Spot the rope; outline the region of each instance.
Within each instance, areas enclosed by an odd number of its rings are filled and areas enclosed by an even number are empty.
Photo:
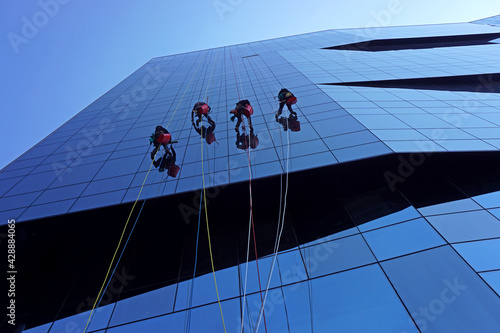
[[[258,263],[257,244],[255,230],[255,226],[253,214],[253,205],[252,186],[252,182],[251,169],[250,160],[249,149],[247,149],[248,162],[249,170],[249,183],[250,205],[250,211],[252,231],[254,242],[254,249],[256,260],[257,273],[258,277],[259,291],[262,305],[262,309],[264,305],[263,301],[264,302],[262,295],[262,290],[260,278],[260,272]],[[267,333],[267,326],[265,316],[265,312],[264,314],[264,319],[265,329],[266,333]],[[259,324],[260,323],[257,323],[257,329]]]
[[[168,128],[176,113],[179,108],[179,107],[182,102],[187,91],[191,85],[191,82],[198,72],[201,64],[204,60],[206,56],[205,52],[202,57],[201,61],[199,61],[194,73],[192,74],[189,82],[174,111],[174,112],[170,118],[169,122],[167,124],[167,128]],[[184,121],[182,125],[178,125],[181,121],[181,119],[177,120],[176,125],[175,123],[174,128],[184,128],[185,123],[188,118],[187,113],[186,114],[183,119]],[[164,187],[162,191],[162,195],[163,194],[166,188],[166,182],[168,178],[168,173],[165,178],[165,182]],[[166,114],[163,120],[167,118]],[[181,88],[179,88],[180,92]]]
[[[280,206],[278,219],[277,232],[277,236],[280,228],[280,223],[282,214],[283,200],[283,177],[280,177]],[[265,70],[264,70],[257,64],[257,60],[255,59],[254,61],[258,71],[266,76],[267,81],[270,81],[273,85],[276,90],[278,89],[278,88],[267,74]],[[283,144],[282,137],[280,134],[281,151],[284,156],[283,148]],[[289,139],[289,136],[287,136],[287,146],[288,148],[290,143]],[[251,62],[249,60],[249,62],[251,66],[254,71],[255,72],[254,68]],[[288,163],[289,153],[288,151],[287,154],[287,163]],[[260,81],[257,75],[256,76],[260,84]],[[278,130],[281,127],[278,123]],[[276,239],[275,241],[275,246],[276,244]],[[288,173],[287,171],[287,175],[288,177]],[[288,164],[287,166],[288,169]]]
[[[289,162],[289,143],[287,146],[288,149],[287,154],[286,181],[284,201],[283,212],[281,223],[281,228],[279,232],[279,236],[277,237],[277,241],[275,241],[275,245],[272,264],[271,268],[266,286],[265,294],[261,309],[260,308],[257,324],[257,331],[260,324],[261,317],[264,312],[264,322],[265,318],[264,308],[268,293],[271,279],[274,268],[276,261],[277,255],[282,234],[284,227],[284,221],[286,210],[287,201],[288,187],[288,182],[289,168],[288,170]],[[289,137],[289,134],[287,130],[287,137]]]
[[[243,304],[245,304],[246,291],[249,256],[250,235],[250,231],[252,231],[254,242],[254,249],[256,261],[257,275],[258,276],[259,292],[261,300],[261,304],[263,302],[261,282],[260,279],[260,271],[258,263],[258,258],[256,237],[254,224],[253,209],[253,203],[252,186],[251,182],[252,180],[251,169],[251,165],[249,151],[248,146],[248,142],[245,138],[245,148],[247,152],[249,176],[249,187],[250,207],[249,228],[247,250],[247,256],[245,278],[244,293],[243,300]],[[243,331],[244,316],[244,312],[243,310],[242,320],[242,324],[241,328]],[[264,319],[265,329],[267,333],[267,326],[265,317],[264,313]],[[244,119],[243,121],[243,127],[245,127]]]
[[[142,184],[138,195],[132,207],[127,219],[119,240],[118,245],[114,253],[110,264],[107,271],[105,278],[97,296],[96,300],[93,305],[86,323],[83,333],[85,333],[91,321],[92,316],[96,307],[98,307],[103,296],[103,289],[105,285],[108,286],[111,280],[111,278],[106,285],[106,282],[110,276],[109,274],[117,253],[123,240],[124,235],[133,212],[142,192],[144,185],[151,170],[154,160],[156,156],[160,150],[161,144],[156,152],[152,162]],[[176,108],[167,125],[168,127],[178,109],[178,108],[184,97],[191,83],[201,64],[201,61],[198,65],[196,70],[188,84]],[[143,207],[147,198],[146,197],[132,229],[130,233],[126,243],[122,250],[122,253],[120,254],[120,258],[124,251],[130,237],[135,227],[135,224],[138,220]],[[149,194],[150,187],[148,191]]]
[[[286,180],[284,200],[283,200],[282,185],[282,177],[280,177],[280,209],[276,236],[273,253],[273,258],[270,272],[268,276],[265,293],[264,299],[261,306],[255,331],[258,331],[260,324],[261,318],[264,317],[264,324],[265,322],[265,314],[264,309],[274,268],[275,265],[280,242],[283,230],[284,230],[284,222],[286,210],[288,189],[289,166],[290,146],[290,142],[289,133],[287,130],[287,141],[286,174]],[[266,72],[258,66],[256,61],[256,66],[260,73]],[[255,70],[250,60],[249,63],[251,67],[255,73]],[[272,84],[276,87],[273,82],[269,78],[266,73],[266,76]],[[283,201],[283,211],[281,211],[281,207],[282,201]],[[261,83],[257,75],[256,75],[257,79]],[[281,134],[280,139],[281,141]]]
[[[224,332],[226,332],[226,328],[222,310],[218,289],[215,272],[210,234],[207,204],[206,195],[206,189],[204,167],[203,144],[203,139],[200,134],[201,156],[202,173],[203,191],[203,198],[206,224],[209,247],[210,258],[212,270],[217,297],[221,318],[223,324]],[[215,68],[216,60],[217,62],[218,51],[217,51],[214,62],[205,93],[205,101],[207,97],[208,88],[212,79],[213,73]],[[200,125],[203,126],[203,118]]]
[[[217,284],[214,266],[211,241],[210,235],[208,215],[207,207],[206,192],[204,173],[203,149],[203,139],[201,139],[200,142],[202,146],[201,149],[202,174],[203,186],[203,197],[205,213],[206,226],[207,230],[210,257],[212,270],[217,297],[220,312],[224,330],[226,333],[226,329],[220,300]]]
[[[193,275],[191,287],[191,291],[187,293],[186,298],[187,309],[186,314],[184,325],[184,330],[189,332],[190,328],[191,312],[190,312],[192,305],[192,297],[194,293],[194,286],[195,280],[194,282],[196,272],[197,264],[198,250],[199,238],[199,234],[201,223],[201,194],[200,196],[199,217],[198,222],[197,235],[196,239],[195,262],[193,271]],[[181,257],[181,265],[179,269],[179,272],[177,284],[179,283],[181,271],[182,261]],[[184,122],[180,128],[184,128],[184,126],[188,117],[187,116],[187,112],[184,118]],[[198,70],[199,65],[195,73],[196,74]],[[204,59],[206,54],[204,54],[203,59]],[[189,280],[188,282],[188,289],[189,287]],[[194,96],[194,90],[193,93]],[[175,305],[175,299],[174,302]],[[194,78],[194,73],[193,76]]]
[[[150,191],[152,187],[152,184],[148,189],[147,194],[146,192],[146,197],[142,204],[137,217],[132,227],[132,228],[131,232],[130,232],[122,250],[112,273],[111,276],[113,276],[116,270],[124,252],[127,245],[131,237],[133,231],[138,221],[144,207]],[[111,281],[111,278],[104,289],[106,291]],[[100,300],[101,301],[104,294],[102,294],[98,304],[100,304]],[[153,178],[153,182],[156,177],[156,173]]]
[[[250,219],[249,223],[251,227],[254,241],[254,248],[256,264],[258,280],[259,287],[259,291],[261,302],[263,302],[261,282],[260,279],[260,271],[258,263],[258,259],[257,246],[254,223],[253,212],[253,208],[252,189],[251,182],[252,178],[251,173],[251,165],[249,152],[248,147],[248,143],[245,138],[245,143],[247,152],[249,171],[249,184],[250,206]],[[246,265],[247,269],[245,273],[245,280],[243,304],[244,304],[246,295],[246,288],[248,267],[249,255],[249,246],[247,249],[247,260]],[[230,53],[233,70],[236,82],[236,85],[238,93],[238,97],[240,98],[239,90],[238,86],[238,82],[236,78],[236,73],[232,56],[231,48]],[[242,332],[244,325],[244,310],[243,312],[241,326]],[[267,333],[267,326],[264,313],[264,319],[265,329],[266,333]],[[243,119],[243,131],[245,131],[245,123]],[[241,84],[241,77],[238,69],[238,76],[240,79]],[[250,241],[250,231],[249,233],[248,240],[248,245]],[[242,85],[241,87],[243,96],[244,97]]]
[[[103,291],[105,285],[108,286],[111,280],[110,278],[106,285],[106,282],[110,276],[109,274],[111,270],[112,265],[116,257],[116,255],[120,247],[121,243],[134,209],[139,199],[143,189],[144,185],[152,167],[154,159],[153,160],[141,186],[139,193],[135,201],[129,214],[122,232],[119,240],[118,245],[113,255],[111,262],[109,266],[103,283],[96,299],[94,303],[86,323],[83,333],[85,333],[91,321],[92,316],[96,307],[100,302],[104,294]],[[125,245],[122,250],[113,272],[114,273],[121,257],[129,240],[136,223],[139,218],[141,212],[145,202],[147,198],[144,201],[140,211],[135,222]],[[156,155],[160,149],[157,149],[155,156],[156,158]],[[151,188],[151,186],[148,190],[148,194]]]
[[[191,289],[190,294],[190,298],[188,306],[187,316],[185,319],[185,328],[186,326],[186,321],[187,323],[187,329],[185,329],[185,332],[189,332],[190,330],[191,312],[193,293],[194,289],[195,277],[197,265],[198,256],[199,238],[201,222],[201,213],[202,205],[201,194],[200,192],[200,197],[199,214],[197,232],[196,241],[195,258],[195,262],[193,274]]]
[[[190,289],[188,292],[186,301],[187,307],[184,325],[184,332],[190,332],[191,315],[191,311],[194,292],[195,279],[196,275],[198,256],[199,242],[199,238],[201,223],[201,218],[202,200],[201,198],[202,190],[200,190],[200,200],[198,216],[198,222],[196,239],[195,248],[195,259],[193,271],[192,281],[188,281],[188,287],[190,283],[191,285]],[[192,98],[196,90],[196,86],[191,96]],[[198,80],[201,84],[202,86],[201,80]],[[204,76],[206,75],[206,71]]]
[[[243,308],[241,322],[241,333],[243,332],[244,322],[244,318],[245,308],[244,310],[246,294],[247,281],[248,271],[249,255],[250,249],[251,229],[251,214],[249,217],[248,242],[247,243],[247,254],[246,261],[244,289],[242,302],[243,304]]]
[[[192,301],[195,281],[195,277],[198,257],[199,239],[199,235],[201,222],[201,218],[202,200],[201,194],[206,190],[204,185],[200,195],[200,200],[199,213],[197,234],[196,241],[195,258],[195,262],[193,275],[189,302],[188,306],[187,315],[185,319],[185,332],[189,332],[190,328],[191,314]],[[212,69],[206,89],[205,94],[204,100],[206,100],[208,90],[216,63],[218,53],[217,51],[214,61]],[[200,134],[201,152],[202,170],[202,174],[204,178],[203,162],[203,139],[201,131]],[[220,303],[217,286],[214,272],[214,280],[216,285],[216,291],[220,307]],[[225,326],[221,307],[221,315],[224,327],[225,329]],[[203,126],[203,120],[201,120],[201,126]],[[211,256],[212,264],[213,268],[213,260]],[[206,209],[206,201],[205,203],[205,211]],[[211,244],[210,246],[210,253],[211,251]],[[208,220],[207,225],[208,227]]]

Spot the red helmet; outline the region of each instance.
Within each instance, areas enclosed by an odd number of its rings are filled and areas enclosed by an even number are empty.
[[[206,104],[204,104],[199,107],[198,112],[202,114],[206,114],[210,111],[210,107]]]
[[[171,140],[171,135],[169,134],[160,134],[157,139],[157,142],[161,144],[166,144],[170,142]]]

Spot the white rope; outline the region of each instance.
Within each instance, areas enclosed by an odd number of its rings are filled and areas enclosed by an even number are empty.
[[[283,230],[284,230],[284,222],[286,210],[289,179],[289,168],[290,146],[290,141],[289,132],[287,129],[287,144],[286,167],[286,171],[285,192],[283,200],[282,181],[282,177],[280,177],[280,208],[278,220],[277,230],[273,252],[273,258],[271,268],[266,285],[264,297],[259,313],[257,323],[254,332],[258,331],[263,314],[264,309],[269,289],[272,276],[276,262],[280,242]],[[269,77],[262,68],[259,67],[256,61],[255,61],[257,69],[266,76],[267,80],[274,84],[273,85],[277,90],[278,88]],[[289,110],[285,111],[287,116],[285,119],[288,119],[288,111]],[[281,145],[283,149],[283,143],[281,140]],[[281,209],[283,202],[283,212]],[[282,138],[280,134],[280,141]],[[243,320],[242,323],[243,326]]]

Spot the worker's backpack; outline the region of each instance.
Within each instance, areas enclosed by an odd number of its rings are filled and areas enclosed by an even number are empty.
[[[296,103],[297,102],[297,98],[296,97],[292,95],[293,96],[288,97],[286,101],[287,106],[288,105],[292,105]]]
[[[278,95],[278,99],[281,101],[284,101],[294,96],[291,92],[286,89],[282,89],[279,93]]]
[[[174,164],[170,166],[168,170],[168,174],[170,177],[174,177],[174,179],[177,175],[180,169],[180,167],[175,164]]]
[[[288,127],[291,131],[296,132],[300,131],[301,127],[300,126],[300,121],[294,120],[293,119],[289,119]]]
[[[206,139],[205,137],[207,143],[210,145],[212,143],[216,140],[215,137],[214,133],[213,132],[209,132],[208,134],[207,132]]]
[[[259,145],[259,140],[257,136],[258,135],[250,135],[250,146],[253,150],[254,149]]]

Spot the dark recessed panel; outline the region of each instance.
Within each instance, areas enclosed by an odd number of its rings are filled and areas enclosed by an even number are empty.
[[[463,91],[483,93],[500,93],[500,73],[491,73],[487,74],[482,74],[464,75],[437,77],[416,78],[410,79],[383,80],[347,82],[331,83],[322,83],[325,85],[355,86],[369,87],[392,88],[418,89],[427,90]]]
[[[500,37],[500,33],[491,33],[489,34],[473,34],[449,36],[421,37],[413,38],[405,38],[383,39],[366,41],[329,47],[323,49],[336,50],[369,51],[389,51],[413,49],[423,49],[444,47],[480,45],[493,44],[489,41]]]

